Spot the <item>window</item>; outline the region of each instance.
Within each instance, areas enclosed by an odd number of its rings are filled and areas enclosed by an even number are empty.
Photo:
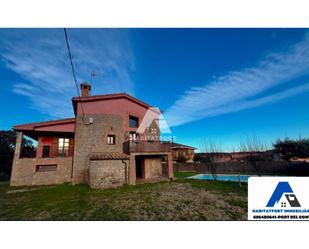
[[[108,135],[107,139],[107,143],[110,145],[114,145],[116,141],[116,136],[114,135]]]
[[[58,156],[68,156],[69,152],[69,138],[59,138],[58,143]]]
[[[138,128],[139,119],[136,117],[130,115],[129,118],[129,127],[132,128]]]
[[[151,128],[151,134],[156,134],[157,130],[156,128]]]
[[[43,158],[50,157],[50,150],[51,146],[49,145],[43,145],[42,152],[42,156]]]
[[[56,164],[52,164],[50,165],[36,165],[36,172],[45,172],[52,171],[56,171],[57,167],[57,165]]]
[[[137,139],[137,135],[136,132],[131,132],[130,131],[129,136],[130,141],[135,141]]]

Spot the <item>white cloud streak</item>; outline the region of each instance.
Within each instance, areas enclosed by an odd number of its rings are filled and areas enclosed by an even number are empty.
[[[0,77],[0,84],[12,84],[12,89],[15,93],[29,97],[32,103],[31,107],[42,113],[47,114],[52,117],[57,118],[72,116],[73,112],[71,102],[71,98],[77,94],[68,58],[68,54],[64,38],[64,34],[62,29],[0,29],[0,58],[5,64],[8,69],[13,71],[18,74],[22,79],[18,82],[8,82],[4,79]],[[69,39],[73,56],[73,61],[77,74],[79,83],[90,80],[90,75],[92,71],[97,73],[92,90],[92,94],[100,94],[116,92],[127,92],[134,95],[134,87],[130,77],[130,73],[134,68],[134,63],[127,32],[113,29],[68,29]]]
[[[303,40],[291,46],[283,52],[270,53],[257,63],[255,66],[241,70],[229,72],[225,75],[213,79],[212,81],[201,87],[193,87],[187,91],[165,112],[165,116],[170,126],[177,126],[206,118],[251,108],[255,107],[286,98],[309,90],[307,84],[267,96],[263,97],[259,97],[256,95],[265,93],[265,91],[284,83],[305,75],[309,73],[309,36],[307,33]]]

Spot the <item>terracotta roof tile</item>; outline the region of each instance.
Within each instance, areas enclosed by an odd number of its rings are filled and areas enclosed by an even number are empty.
[[[90,160],[120,160],[127,159],[131,158],[127,154],[118,152],[103,152],[101,153],[94,153],[90,154]]]
[[[189,146],[183,144],[175,143],[170,143],[172,150],[174,147],[174,149],[178,148],[189,149],[197,149],[195,147]]]
[[[74,112],[76,113],[77,103],[78,102],[84,102],[93,101],[104,100],[121,98],[125,98],[130,100],[144,107],[148,108],[152,107],[152,106],[130,95],[126,93],[114,93],[112,94],[97,95],[82,97],[73,97],[72,100]]]
[[[17,125],[14,126],[13,129],[18,131],[21,130],[34,130],[35,128],[47,126],[56,125],[66,124],[70,123],[74,123],[75,125],[75,118],[65,118],[67,119],[53,120],[41,122],[29,123],[25,124]]]

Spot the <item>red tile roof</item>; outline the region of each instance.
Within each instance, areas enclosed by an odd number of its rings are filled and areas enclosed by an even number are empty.
[[[73,97],[72,100],[74,111],[76,114],[76,108],[77,102],[85,102],[103,100],[114,99],[121,98],[125,98],[134,102],[144,107],[148,108],[152,107],[152,106],[130,95],[126,93],[117,93],[113,94],[110,94],[98,95],[82,97]]]
[[[90,160],[114,160],[127,159],[131,158],[127,154],[118,152],[103,152],[101,153],[92,153],[90,156]]]
[[[171,147],[171,149],[179,149],[177,148],[184,149],[197,149],[194,147],[188,146],[183,144],[175,143],[170,143]]]
[[[19,131],[25,131],[25,130],[29,131],[33,131],[39,128],[55,125],[72,124],[74,123],[75,125],[75,118],[68,118],[66,119],[54,120],[42,122],[28,123],[29,124],[15,125],[13,128],[14,130]]]

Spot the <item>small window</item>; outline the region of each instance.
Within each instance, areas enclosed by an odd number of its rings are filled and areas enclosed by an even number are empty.
[[[43,145],[42,152],[42,156],[43,158],[50,157],[50,150],[51,146],[49,145]]]
[[[157,129],[155,128],[151,128],[151,134],[156,134],[157,133]]]
[[[138,128],[139,119],[136,117],[130,115],[129,118],[129,127],[132,128]]]
[[[110,145],[114,145],[116,142],[116,136],[114,135],[108,135],[107,139],[107,143]]]
[[[36,165],[36,172],[43,172],[56,171],[57,167],[57,165],[56,164],[53,164],[49,165]]]
[[[68,156],[69,152],[69,138],[59,138],[58,143],[58,156]]]

